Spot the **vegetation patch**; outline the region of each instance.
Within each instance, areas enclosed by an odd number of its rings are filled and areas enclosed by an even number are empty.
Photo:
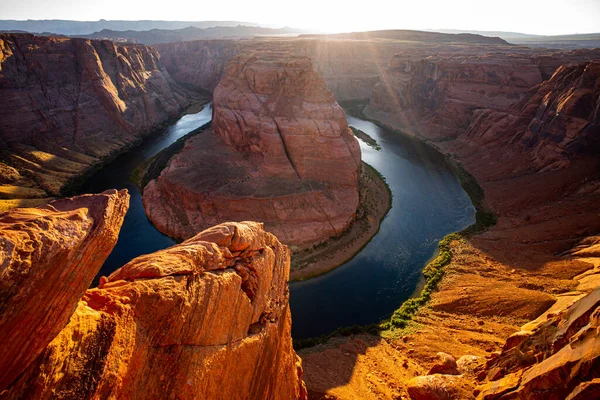
[[[300,349],[310,347],[327,342],[330,339],[337,336],[349,336],[357,334],[369,334],[380,335],[384,331],[391,331],[405,328],[420,308],[430,300],[432,294],[437,288],[444,275],[444,267],[449,264],[452,259],[452,253],[450,247],[451,242],[455,240],[463,240],[462,235],[458,233],[453,233],[444,237],[438,244],[439,249],[439,253],[437,257],[424,268],[423,273],[425,279],[425,283],[423,289],[418,297],[414,297],[405,301],[389,318],[379,323],[367,325],[356,325],[349,327],[339,328],[330,334],[314,338],[297,340],[294,340],[294,349]]]
[[[381,148],[381,147],[376,140],[369,135],[365,132],[361,130],[354,127],[350,126],[350,129],[353,131],[354,135],[363,141],[368,145],[374,149],[380,152]]]
[[[461,232],[462,235],[467,236],[482,232],[488,228],[494,226],[497,222],[497,217],[494,212],[488,209],[485,204],[485,195],[483,190],[476,180],[460,163],[449,160],[449,164],[455,175],[459,178],[461,185],[470,198],[470,199],[476,210],[476,222]]]

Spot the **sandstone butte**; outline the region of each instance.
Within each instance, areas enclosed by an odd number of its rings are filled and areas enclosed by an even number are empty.
[[[452,257],[438,291],[434,293],[428,307],[419,310],[408,328],[384,339],[366,335],[335,339],[324,345],[301,351],[310,398],[373,399],[387,398],[438,399],[591,399],[600,397],[599,306],[600,268],[598,203],[600,199],[600,177],[598,169],[600,74],[599,51],[581,51],[540,55],[491,55],[483,57],[450,57],[397,54],[363,112],[379,122],[424,139],[451,156],[473,174],[485,192],[483,205],[497,214],[498,224],[481,233],[451,242]]]
[[[135,144],[162,124],[179,115],[195,96],[175,83],[162,64],[158,52],[150,46],[117,44],[107,41],[36,36],[28,34],[0,34],[0,197],[0,211],[21,205],[40,204],[62,194],[69,184],[111,156]]]
[[[0,229],[2,272],[0,327],[3,339],[0,345],[0,399],[77,398],[301,399],[306,398],[300,360],[292,349],[288,286],[290,257],[288,249],[256,222],[227,223],[212,227],[176,246],[134,259],[108,277],[103,277],[98,288],[87,289],[115,243],[130,199],[126,191],[117,192],[113,190],[97,195],[87,195],[56,201],[40,208],[16,209],[0,215]]]
[[[343,109],[337,104],[324,82],[314,70],[308,58],[271,52],[239,56],[230,62],[224,76],[214,91],[212,129],[187,140],[184,149],[173,157],[157,179],[151,181],[144,189],[143,201],[147,215],[159,230],[175,238],[189,238],[196,232],[216,223],[251,219],[264,222],[267,229],[287,244],[305,248],[343,232],[353,220],[359,202],[358,183],[360,163],[360,146],[348,126]]]

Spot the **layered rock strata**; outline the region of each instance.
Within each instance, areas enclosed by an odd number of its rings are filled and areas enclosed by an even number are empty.
[[[6,203],[16,203],[14,199],[43,198],[60,195],[66,184],[103,160],[135,143],[159,126],[179,114],[190,102],[191,94],[177,85],[161,63],[159,53],[151,47],[140,45],[118,45],[109,41],[103,41],[34,36],[27,34],[1,34],[0,39],[0,145],[2,162],[0,169],[10,169],[11,174],[4,174],[0,186],[0,197]]]
[[[523,326],[520,331],[510,336],[504,345],[501,353],[488,360],[480,375],[486,377],[486,381],[476,391],[478,399],[565,399],[578,399],[595,398],[600,392],[598,365],[600,364],[600,336],[598,331],[600,322],[600,287],[587,294],[573,293],[571,301],[558,304],[539,318]]]
[[[227,62],[237,55],[249,51],[277,51],[286,53],[292,56],[305,56],[310,58],[316,71],[321,75],[338,101],[368,100],[371,96],[373,88],[384,74],[395,53],[404,52],[420,55],[441,54],[484,54],[491,51],[514,52],[516,47],[490,41],[476,45],[463,43],[454,36],[453,44],[443,40],[421,41],[421,38],[416,35],[409,38],[348,37],[344,38],[322,36],[291,38],[257,38],[250,40],[203,40],[186,42],[158,44],[154,46],[159,50],[165,66],[177,82],[201,90],[213,91],[225,71]],[[544,59],[544,65],[552,62]]]
[[[129,204],[129,196],[126,191],[111,190],[98,195],[89,195],[55,201],[40,208],[23,208],[0,214],[0,297],[2,305],[0,309],[0,334],[3,339],[0,345],[0,392],[11,384],[42,354],[53,339],[64,329],[96,274],[116,243],[119,231]]]
[[[102,277],[100,287],[86,290],[114,244],[128,204],[127,192],[113,192],[62,200],[38,209],[19,209],[0,215],[0,230],[4,270],[0,295],[3,300],[0,316],[3,341],[0,345],[3,367],[0,373],[0,396],[4,399],[53,398],[153,398],[306,399],[301,364],[292,347],[287,283],[290,265],[289,250],[257,222],[227,223],[213,227],[174,247],[134,259],[108,277]]]
[[[357,141],[348,127],[344,114],[307,58],[269,53],[239,56],[230,62],[226,74],[214,92],[212,129],[198,135],[187,141],[183,150],[172,158],[163,172],[144,189],[144,204],[148,216],[161,231],[173,237],[186,238],[203,228],[227,220],[257,219],[264,222],[266,227],[285,243],[298,246],[308,246],[343,232],[353,219],[358,205],[358,183],[360,160],[360,149]]]

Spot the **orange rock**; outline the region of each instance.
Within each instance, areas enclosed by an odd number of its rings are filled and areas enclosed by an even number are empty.
[[[360,149],[357,141],[349,129],[344,114],[307,58],[269,54],[254,56],[240,56],[230,62],[226,75],[215,90],[212,131],[206,131],[187,141],[183,150],[172,158],[162,174],[146,186],[143,199],[147,215],[162,232],[177,238],[186,238],[211,225],[225,221],[241,221],[250,218],[264,222],[266,227],[285,243],[300,246],[309,246],[343,232],[353,219],[358,205],[358,183],[360,160]]]
[[[479,389],[479,399],[538,399],[543,399],[584,398],[583,393],[596,393],[598,373],[596,367],[600,359],[600,336],[598,332],[600,325],[600,287],[573,303],[568,303],[561,309],[555,308],[545,321],[527,324],[522,331],[514,335],[518,340],[509,338],[503,351],[499,356],[488,361],[486,371],[501,370],[509,373],[500,379],[492,376]]]
[[[87,397],[211,399],[215,398],[236,399],[306,399],[300,361],[292,348],[290,311],[288,302],[289,252],[273,235],[265,232],[259,222],[225,223],[209,229],[174,247],[135,259],[102,281],[101,287],[88,290],[68,324],[54,339],[42,354],[10,389],[5,398]]]
[[[2,305],[0,315],[0,391],[6,388],[45,350],[48,345],[67,324],[79,301],[116,243],[119,231],[129,204],[129,196],[125,190],[119,192],[112,190],[96,195],[87,195],[59,200],[39,208],[23,208],[0,214],[0,301]]]
[[[420,376],[410,379],[406,384],[408,393],[413,400],[463,400],[473,398],[469,385],[462,377],[454,375],[448,375],[436,374],[434,375]]]
[[[436,360],[434,365],[429,369],[428,375],[439,374],[455,375],[459,375],[459,373],[456,360],[450,355],[439,351],[436,355]]]

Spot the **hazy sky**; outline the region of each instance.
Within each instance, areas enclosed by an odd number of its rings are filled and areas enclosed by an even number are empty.
[[[62,19],[85,20],[112,19],[135,20],[147,19],[170,20],[236,20],[278,25],[319,29],[327,32],[370,30],[395,28],[402,29],[421,29],[434,28],[513,31],[540,34],[558,34],[600,32],[600,0],[415,0],[411,1],[395,0],[332,1],[326,0],[298,0],[294,1],[260,0],[145,0],[0,0],[0,19]]]

